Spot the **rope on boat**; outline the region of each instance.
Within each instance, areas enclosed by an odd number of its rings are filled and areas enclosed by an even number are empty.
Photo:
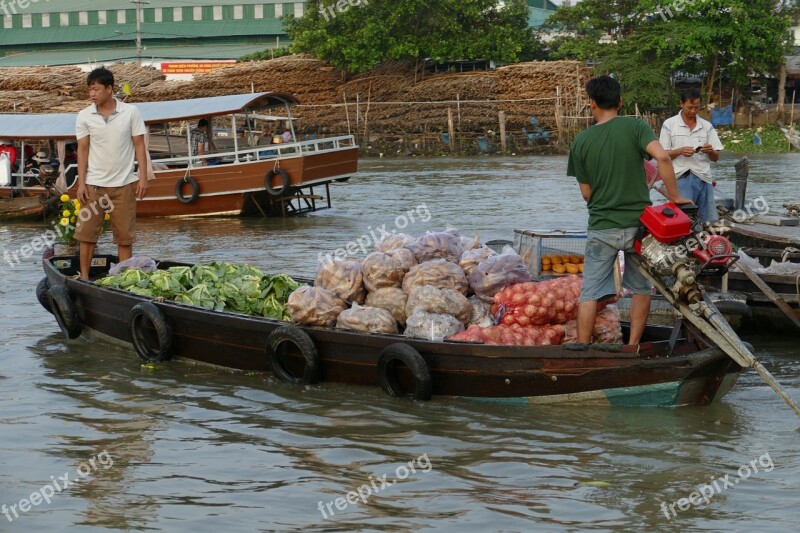
[[[786,216],[793,217],[800,217],[800,204],[783,204],[783,207],[786,208]]]

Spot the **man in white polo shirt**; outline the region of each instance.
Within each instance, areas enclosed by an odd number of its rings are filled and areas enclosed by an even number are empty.
[[[697,115],[701,104],[701,93],[696,89],[689,89],[681,95],[681,111],[677,115],[666,120],[661,129],[660,142],[673,160],[673,167],[681,196],[691,199],[698,207],[698,220],[702,222],[712,222],[718,220],[711,175],[711,163],[719,160],[720,152],[723,148],[717,133],[712,124]]]
[[[135,223],[136,201],[145,197],[147,190],[147,158],[144,137],[146,130],[141,114],[135,106],[114,99],[114,78],[112,73],[104,68],[97,68],[88,75],[87,83],[92,104],[79,113],[76,124],[76,136],[78,140],[78,183],[77,196],[83,207],[79,214],[74,238],[80,242],[80,257],[81,279],[88,279],[92,259],[106,212],[110,212],[114,241],[117,245],[119,262],[132,257],[132,246],[135,239]],[[138,163],[138,179],[134,167],[134,158]]]

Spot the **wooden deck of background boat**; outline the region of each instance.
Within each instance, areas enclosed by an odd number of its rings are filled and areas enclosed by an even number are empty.
[[[696,331],[688,330],[692,339],[677,339],[671,352],[669,337],[671,329],[650,326],[646,333],[648,339],[637,348],[614,346],[503,346],[450,342],[434,342],[393,335],[366,334],[326,328],[301,327],[313,340],[321,360],[322,380],[361,385],[378,386],[377,362],[380,352],[390,344],[403,343],[415,348],[423,357],[431,372],[434,395],[470,397],[517,402],[595,402],[623,404],[671,406],[689,404],[707,404],[725,394],[735,381],[741,368],[717,348],[710,345]],[[247,370],[270,370],[265,346],[270,333],[287,322],[220,312],[164,301],[155,303],[172,327],[174,355],[226,367]],[[133,306],[148,299],[124,291],[105,288],[68,277],[76,271],[77,257],[46,259],[43,266],[51,286],[64,284],[85,328],[123,342],[129,342],[128,316]],[[402,366],[397,369],[399,381],[407,388],[411,388],[412,376],[408,369]],[[289,351],[289,366],[297,369],[303,365],[301,353]],[[93,268],[93,273],[102,275],[107,266]],[[111,256],[98,258],[107,265]]]
[[[757,222],[752,224],[733,224],[729,236],[730,240],[735,244],[742,247],[783,249],[787,247],[791,247],[800,248],[800,226],[776,226]]]
[[[27,197],[5,198],[0,198],[0,220],[17,220],[42,218],[46,213],[48,206],[42,197],[36,196],[25,196]]]

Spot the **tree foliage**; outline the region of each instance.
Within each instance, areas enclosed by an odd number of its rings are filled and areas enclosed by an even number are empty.
[[[444,60],[491,58],[499,62],[515,62],[525,53],[536,53],[531,46],[531,33],[527,24],[527,3],[523,0],[405,0],[398,2],[360,0],[347,3],[346,8],[340,10],[336,7],[343,4],[334,0],[309,0],[305,6],[305,16],[298,18],[290,16],[284,18],[284,28],[293,42],[292,47],[293,52],[305,52],[327,61],[344,71],[353,73],[366,71],[387,60],[405,61],[411,63],[429,58]]]
[[[670,75],[675,72],[697,75],[705,80],[705,91],[710,92],[716,80],[723,78],[730,83],[741,86],[748,84],[750,76],[765,73],[776,73],[784,61],[783,55],[788,49],[788,29],[796,12],[796,3],[777,0],[675,0],[669,3],[662,0],[584,0],[574,6],[560,9],[549,19],[547,29],[559,29],[564,34],[552,44],[551,50],[554,57],[579,59],[596,62],[600,70],[616,75],[626,91],[629,106],[635,100],[642,109],[663,105],[670,97]]]

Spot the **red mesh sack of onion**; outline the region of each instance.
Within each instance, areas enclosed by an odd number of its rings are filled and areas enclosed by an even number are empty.
[[[495,295],[491,311],[496,323],[508,325],[518,324],[522,326],[553,324],[563,324],[577,317],[578,299],[581,289],[582,279],[578,276],[572,275],[546,281],[519,283],[506,288]]]

